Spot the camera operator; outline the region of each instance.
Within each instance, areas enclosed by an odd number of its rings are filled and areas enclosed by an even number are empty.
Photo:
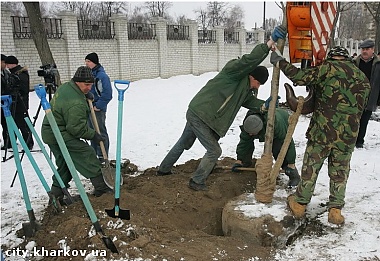
[[[3,54],[1,54],[1,95],[9,95],[10,91],[8,85],[9,78],[10,74],[9,70],[6,68],[5,59],[8,57]],[[8,130],[4,113],[1,113],[2,136],[3,140],[3,145],[0,149],[4,150],[7,148],[11,148],[11,145],[9,141]]]
[[[14,56],[9,56],[5,59],[5,63],[11,74],[10,74],[8,82],[8,86],[10,91],[10,95],[12,95],[12,99],[11,112],[17,126],[20,130],[24,139],[26,142],[29,149],[32,149],[34,144],[32,136],[30,131],[24,119],[25,117],[29,117],[28,113],[29,105],[29,75],[27,67],[23,67],[18,64],[18,59]]]

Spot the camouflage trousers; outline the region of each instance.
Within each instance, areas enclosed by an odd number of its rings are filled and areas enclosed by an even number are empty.
[[[326,158],[328,159],[328,173],[330,180],[329,189],[330,193],[328,205],[328,208],[337,208],[341,209],[345,203],[345,194],[347,181],[349,176],[350,162],[353,150],[353,146],[347,147],[345,151],[340,149],[334,144],[325,145],[309,140],[305,151],[302,168],[301,181],[298,186],[295,194],[297,202],[306,204],[309,203],[313,194],[320,169],[321,169]]]

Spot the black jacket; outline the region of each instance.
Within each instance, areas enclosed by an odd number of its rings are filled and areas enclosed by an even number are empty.
[[[17,66],[11,69],[10,70],[11,74],[9,78],[8,85],[10,92],[11,90],[12,100],[16,98],[17,96],[17,107],[16,111],[24,111],[29,109],[29,82],[30,84],[29,77],[27,67],[22,67],[18,64]]]

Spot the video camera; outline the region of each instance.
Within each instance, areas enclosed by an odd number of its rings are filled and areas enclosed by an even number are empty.
[[[39,67],[42,69],[37,71],[38,76],[43,77],[47,86],[52,86],[55,92],[57,86],[56,83],[56,77],[58,73],[58,70],[55,64],[46,64]]]
[[[18,75],[14,74],[10,74],[8,79],[8,83],[7,83],[10,88],[13,89],[19,89],[20,87],[21,81]]]

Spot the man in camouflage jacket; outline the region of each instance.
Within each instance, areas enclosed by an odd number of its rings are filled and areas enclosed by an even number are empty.
[[[370,84],[364,73],[360,71],[350,59],[347,49],[338,46],[331,49],[326,60],[321,65],[304,69],[297,68],[288,62],[276,52],[272,52],[270,62],[281,69],[286,76],[296,85],[315,85],[315,107],[306,136],[308,140],[303,162],[301,177],[301,181],[298,186],[296,192],[288,197],[288,204],[296,219],[304,216],[307,205],[310,201],[314,191],[318,175],[325,159],[328,158],[328,172],[330,179],[330,193],[328,205],[329,210],[328,221],[334,224],[344,224],[344,218],[341,214],[341,210],[344,206],[346,186],[349,175],[351,155],[354,149],[358,133],[360,118],[366,105],[370,89]]]

